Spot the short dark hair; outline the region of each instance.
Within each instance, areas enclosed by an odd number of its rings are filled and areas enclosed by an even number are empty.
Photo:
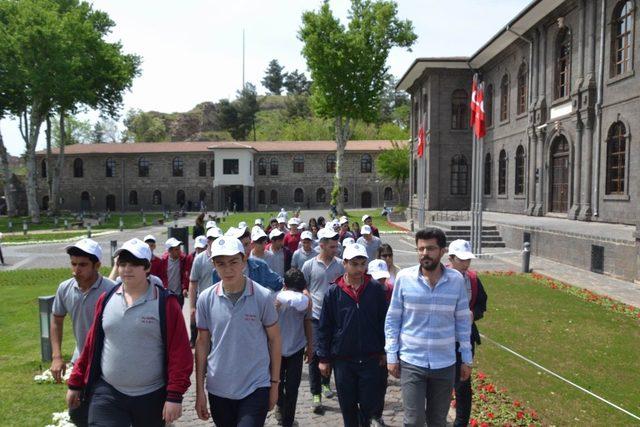
[[[444,248],[447,246],[445,233],[439,228],[433,227],[428,227],[418,231],[415,235],[415,241],[417,245],[418,240],[427,240],[436,239],[437,243],[440,248]]]
[[[248,228],[247,228],[243,234],[239,238],[238,236],[238,240],[244,239],[244,238],[252,236],[251,235],[251,234]]]
[[[254,243],[258,243],[263,244],[267,243],[269,237],[263,236],[261,237],[255,241],[254,242]]]
[[[86,252],[76,247],[71,247],[67,250],[67,254],[70,256],[84,257],[89,258],[92,263],[94,264],[99,262],[99,259],[94,255]]]
[[[292,268],[285,272],[284,279],[285,286],[289,289],[293,289],[297,291],[303,291],[306,287],[306,281],[304,275],[300,270],[295,268]]]
[[[335,235],[335,236],[330,238],[328,237],[324,237],[320,239],[320,243],[326,243],[333,240],[336,241],[340,240],[339,239],[339,235]]]
[[[126,250],[122,250],[118,255],[118,266],[122,263],[129,263],[136,266],[142,266],[146,269],[150,268],[150,261],[144,258],[139,258],[135,257],[132,253]]]
[[[387,252],[393,255],[393,251],[391,245],[390,245],[387,243],[383,243],[378,247],[376,256],[377,256],[378,259],[383,253],[387,253]]]
[[[270,240],[273,242],[273,241],[278,240],[284,239],[284,234],[280,234],[280,235],[272,237]]]

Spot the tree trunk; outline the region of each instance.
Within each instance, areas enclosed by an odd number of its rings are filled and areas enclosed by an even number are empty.
[[[53,212],[55,210],[53,204],[53,192],[52,183],[53,181],[51,164],[52,160],[51,135],[52,130],[51,127],[51,119],[50,115],[47,115],[45,123],[46,123],[45,136],[46,134],[46,177],[48,190],[49,200],[49,204],[48,208],[49,212]]]
[[[33,223],[40,223],[40,211],[37,196],[37,175],[36,154],[35,156],[37,141],[41,126],[44,121],[45,115],[38,113],[38,106],[32,106],[28,124],[25,119],[25,134],[22,135],[25,137],[26,148],[25,152],[27,173],[26,180],[26,192],[29,215]]]
[[[49,205],[53,207],[53,212],[57,213],[60,207],[59,200],[60,202],[60,187],[61,175],[64,165],[64,153],[66,138],[65,112],[60,110],[59,122],[60,140],[59,151],[57,156],[56,163],[53,169],[52,188],[52,194]]]
[[[5,199],[7,207],[7,216],[12,217],[17,215],[17,209],[15,197],[15,191],[11,191],[11,182],[12,174],[9,166],[8,155],[1,132],[0,133],[0,164],[2,172],[2,176]]]
[[[335,120],[335,126],[336,154],[336,173],[334,181],[334,189],[333,194],[336,194],[336,208],[338,215],[344,215],[345,212],[344,207],[342,175],[342,162],[349,134],[350,118],[343,119],[343,117],[337,117]]]

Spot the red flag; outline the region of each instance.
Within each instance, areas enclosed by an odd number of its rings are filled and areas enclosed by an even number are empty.
[[[475,127],[476,111],[477,107],[476,103],[477,97],[477,74],[474,74],[472,84],[471,94],[470,111],[470,126],[472,129]]]
[[[418,139],[417,154],[419,158],[422,158],[424,153],[424,149],[426,144],[425,137],[425,131],[423,126],[420,126],[418,133]]]
[[[478,86],[476,96],[476,103],[475,110],[473,114],[474,118],[472,121],[473,125],[473,131],[475,134],[477,139],[480,139],[484,137],[486,133],[485,116],[483,99],[484,95],[484,85],[483,83]]]

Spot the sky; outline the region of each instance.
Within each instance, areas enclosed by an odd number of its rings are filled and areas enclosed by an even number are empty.
[[[188,111],[200,102],[235,97],[236,91],[242,87],[242,33],[245,32],[245,80],[257,85],[259,94],[266,91],[259,83],[270,60],[276,59],[289,71],[297,69],[308,74],[305,61],[301,54],[302,44],[297,38],[303,12],[320,8],[322,0],[180,0],[94,0],[94,8],[107,12],[116,24],[109,41],[120,40],[126,53],[135,53],[143,57],[142,72],[124,98],[123,117],[129,109],[152,110],[166,112]],[[443,56],[466,56],[472,54],[512,19],[531,0],[397,0],[399,18],[412,20],[418,38],[411,52],[395,47],[387,58],[390,71],[397,78],[403,75],[416,57]],[[11,155],[20,155],[25,149],[15,120],[5,119],[0,124],[5,144]],[[330,5],[336,16],[346,23],[350,0],[330,0]],[[89,112],[82,117],[95,120],[98,114]],[[45,143],[41,134],[38,149]]]

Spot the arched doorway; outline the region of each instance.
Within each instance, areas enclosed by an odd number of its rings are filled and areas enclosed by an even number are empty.
[[[560,135],[553,140],[550,152],[550,199],[549,212],[565,213],[568,211],[569,197],[569,155],[570,153],[569,144],[565,136]]]
[[[80,205],[81,211],[87,211],[91,210],[91,197],[89,193],[90,192],[84,191],[81,194],[81,201]]]
[[[179,208],[182,208],[185,203],[186,199],[185,192],[182,190],[178,190],[176,196],[176,203]]]
[[[107,211],[114,212],[116,209],[116,200],[114,195],[107,195],[106,198],[106,207]]]
[[[371,192],[367,191],[364,191],[361,195],[361,207],[364,208],[371,208],[372,206],[372,196]]]

